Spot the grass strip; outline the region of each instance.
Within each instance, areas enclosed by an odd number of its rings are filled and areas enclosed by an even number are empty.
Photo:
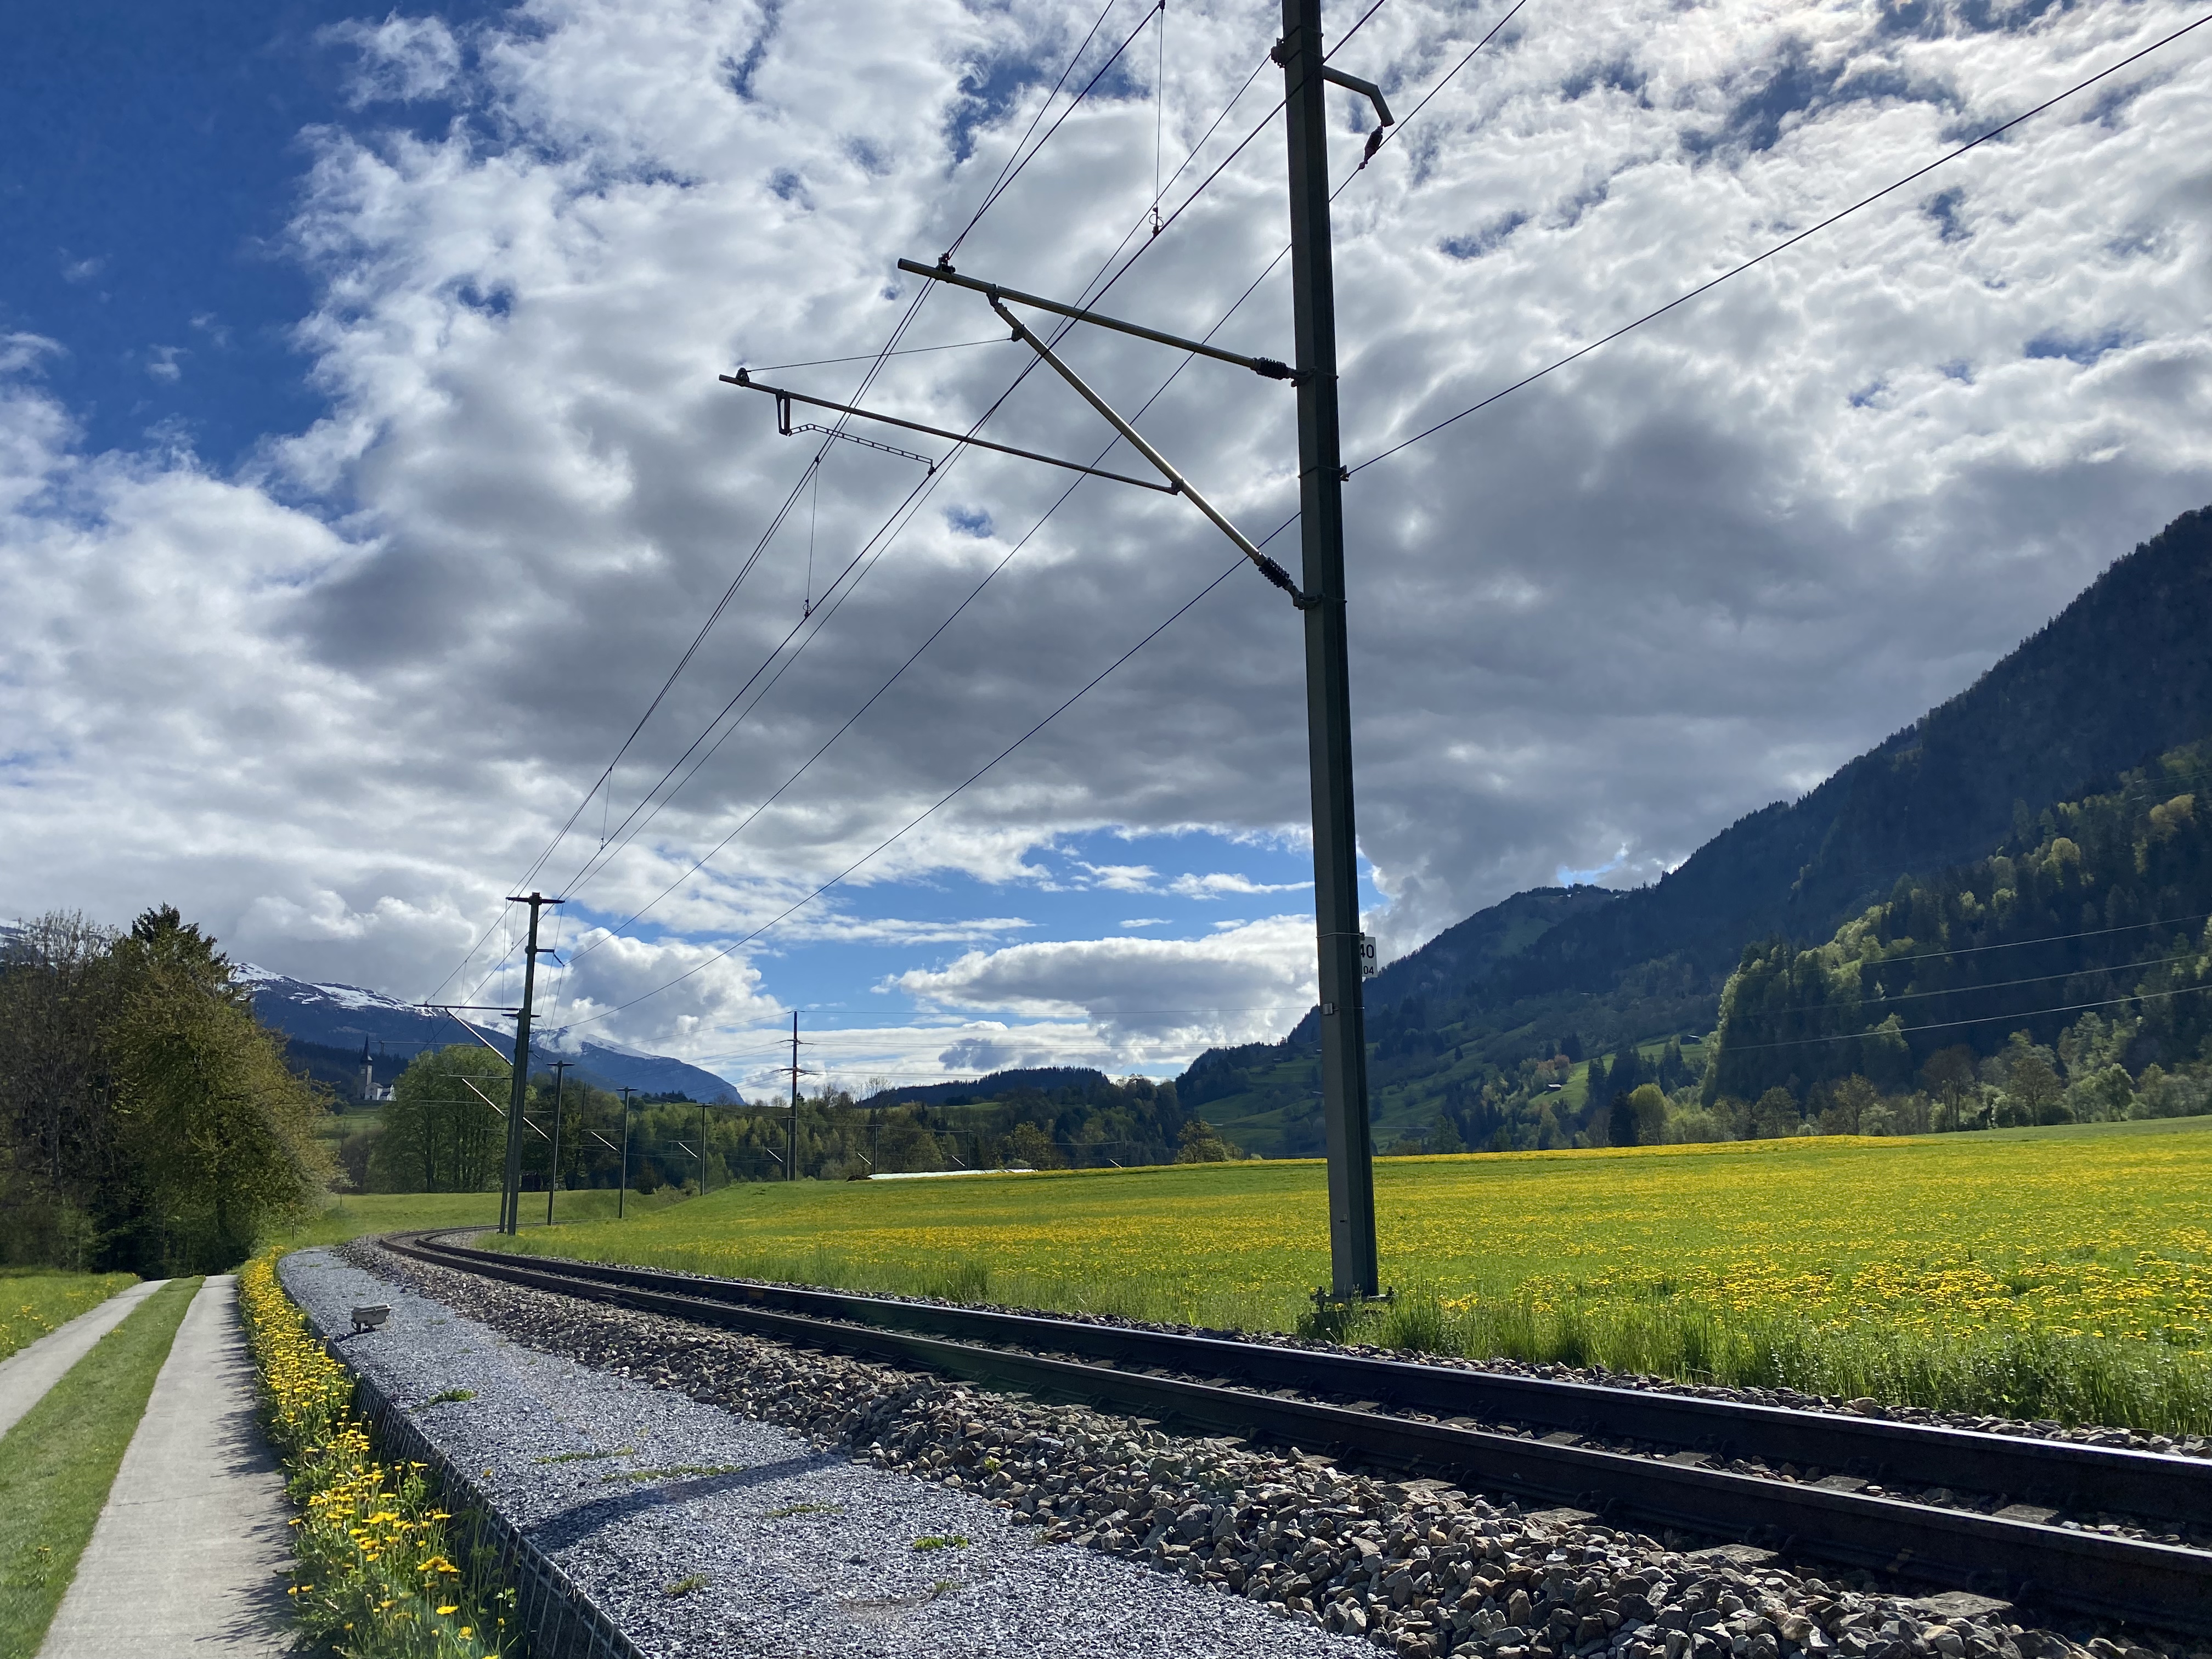
[[[201,1281],[175,1281],[153,1294],[102,1339],[0,1441],[0,1655],[14,1659],[35,1654],[75,1573],[180,1322]]]
[[[514,1592],[497,1579],[491,1550],[480,1548],[464,1563],[452,1559],[461,1548],[430,1469],[422,1462],[380,1461],[367,1426],[353,1410],[354,1378],[328,1352],[276,1279],[274,1253],[254,1257],[240,1273],[240,1298],[264,1396],[270,1436],[284,1455],[288,1493],[302,1511],[294,1521],[295,1572],[290,1593],[307,1638],[354,1659],[472,1659],[517,1651],[522,1644],[503,1616]]]
[[[136,1281],[134,1275],[121,1273],[103,1274],[0,1270],[0,1361],[100,1304]]]

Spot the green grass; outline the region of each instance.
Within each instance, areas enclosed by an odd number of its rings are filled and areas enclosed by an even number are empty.
[[[0,1269],[0,1361],[137,1281],[134,1275],[125,1273],[100,1274]]]
[[[261,1246],[305,1247],[341,1243],[358,1237],[392,1231],[450,1226],[495,1225],[500,1205],[497,1193],[465,1194],[349,1194],[334,1199],[319,1214],[296,1227],[281,1228],[259,1242]],[[555,1233],[569,1224],[612,1222],[617,1194],[611,1189],[582,1189],[556,1195]],[[647,1196],[630,1192],[624,1206],[628,1218],[641,1218],[684,1201],[673,1188]],[[521,1224],[525,1231],[544,1231],[545,1194],[524,1194]]]
[[[161,1364],[200,1280],[173,1281],[149,1297],[114,1330],[105,1335],[0,1442],[0,1656],[34,1655],[76,1571]]]
[[[744,1466],[734,1464],[686,1465],[619,1472],[602,1477],[605,1482],[629,1481],[647,1482],[720,1476],[742,1472]]]
[[[915,1540],[911,1547],[916,1552],[929,1553],[951,1548],[964,1548],[969,1547],[970,1541],[965,1535],[952,1534],[942,1536],[927,1536]]]
[[[1410,1349],[1551,1361],[2002,1414],[2121,1424],[2162,1432],[2212,1432],[2212,1119],[1909,1139],[1844,1138],[1378,1160],[1376,1176],[1382,1274],[1399,1298],[1332,1327],[1340,1334]],[[1324,1168],[1313,1160],[901,1182],[805,1182],[736,1188],[625,1224],[525,1233],[514,1249],[720,1273],[1237,1328],[1321,1329],[1309,1296],[1328,1278]]]

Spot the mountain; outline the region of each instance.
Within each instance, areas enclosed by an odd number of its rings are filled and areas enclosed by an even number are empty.
[[[1606,898],[1579,889],[1533,889],[1477,914],[1378,975],[1366,997],[1375,1139],[1486,1140],[1547,1094],[1549,1111],[1582,1107],[1582,1073],[1566,1069],[1584,1054],[1640,1050],[1646,1066],[1666,1041],[1711,1030],[1722,986],[1749,944],[1771,939],[1818,945],[1907,877],[1922,877],[1985,856],[2007,836],[2031,845],[2044,811],[2212,729],[2212,507],[2185,514],[2113,564],[2060,614],[1962,692],[1844,766],[1806,796],[1747,814],[1655,884]],[[1313,1014],[1280,1042],[1207,1052],[1178,1081],[1182,1101],[1255,1151],[1305,1153],[1321,1146]]]
[[[2052,621],[1960,694],[1838,771],[1805,797],[1751,814],[1716,837],[1658,883],[1553,929],[1496,975],[1495,997],[1608,988],[1644,963],[1675,956],[1708,974],[1727,971],[1746,943],[1771,935],[1817,942],[1906,875],[1927,873],[1980,856],[2051,805],[2075,796],[2092,782],[2198,738],[2212,723],[2212,507],[2185,514],[2112,566]]]
[[[378,1084],[387,1084],[416,1053],[459,1042],[483,1041],[503,1053],[512,1053],[513,1032],[464,1023],[455,1015],[435,1013],[357,987],[305,982],[246,963],[236,969],[237,980],[251,988],[258,1019],[291,1038],[295,1063],[349,1093],[359,1092],[363,1045],[371,1050]],[[738,1099],[738,1091],[725,1079],[686,1062],[586,1038],[572,1046],[554,1031],[541,1032],[532,1051],[538,1066],[564,1056],[577,1061],[573,1074],[603,1089],[629,1087],[646,1094],[676,1093],[712,1103]]]
[[[994,1102],[1029,1091],[1048,1095],[1068,1089],[1083,1093],[1115,1087],[1109,1078],[1093,1068],[1054,1066],[1013,1069],[993,1073],[974,1080],[887,1089],[857,1103],[863,1109],[910,1104],[956,1106]]]
[[[2017,1034],[2056,1051],[2070,1079],[2118,1063],[2122,1100],[2147,1066],[2185,1063],[2202,1055],[2212,1027],[2212,955],[2204,951],[2204,921],[2212,912],[2212,811],[2200,810],[2212,772],[2212,741],[2177,749],[2095,793],[2052,808],[1990,856],[1924,878],[1901,878],[1887,896],[1811,950],[1778,939],[1749,946],[1724,991],[1704,1098],[1752,1101],[1778,1086],[1804,1100],[1820,1085],[1860,1075],[1888,1092],[1973,1076],[1981,1061],[2007,1051]]]

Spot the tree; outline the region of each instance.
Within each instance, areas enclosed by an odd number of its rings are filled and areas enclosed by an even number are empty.
[[[171,906],[143,913],[116,949],[130,982],[124,1012],[113,1033],[115,1083],[124,1141],[141,1172],[161,1256],[178,1267],[231,1265],[250,1255],[260,1230],[270,1221],[298,1218],[328,1186],[331,1164],[312,1131],[325,1108],[313,1085],[285,1068],[278,1040],[253,1018],[247,991],[232,982],[228,962]]]
[[[1802,1121],[1796,1099],[1789,1089],[1777,1085],[1762,1094],[1751,1109],[1748,1139],[1777,1139],[1795,1134]]]
[[[2066,1121],[2069,1119],[2058,1077],[2040,1048],[2023,1045],[2025,1051],[2013,1057],[2003,1087],[2005,1121],[2023,1125],[2045,1125]]]
[[[313,1130],[325,1105],[317,1088],[284,1066],[282,1037],[261,1026],[216,943],[167,906],[147,909],[121,937],[74,916],[48,915],[17,929],[0,962],[0,1195],[9,1256],[169,1274],[209,1271],[235,1264],[270,1223],[299,1215],[326,1188],[331,1164]]]
[[[1006,1150],[1009,1162],[1022,1164],[1036,1170],[1065,1169],[1068,1160],[1045,1132],[1032,1122],[1024,1121],[1016,1125],[1006,1138]],[[1188,1125],[1184,1144],[1188,1144]]]
[[[384,1109],[383,1128],[369,1157],[372,1173],[382,1190],[418,1192],[475,1192],[489,1187],[504,1153],[504,1121],[495,1104],[508,1099],[512,1066],[503,1057],[477,1043],[461,1043],[418,1054],[394,1082],[392,1101]]]
[[[1181,1145],[1176,1162],[1187,1164],[1231,1161],[1236,1152],[1204,1119],[1194,1116],[1186,1121],[1181,1133]]]
[[[1632,1146],[1638,1144],[1638,1128],[1636,1109],[1629,1094],[1618,1094],[1613,1097],[1607,1115],[1608,1144],[1617,1146]]]

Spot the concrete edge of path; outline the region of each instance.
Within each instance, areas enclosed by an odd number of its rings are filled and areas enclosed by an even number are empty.
[[[291,1648],[294,1627],[284,1591],[291,1563],[289,1515],[282,1473],[256,1414],[253,1369],[237,1313],[235,1275],[208,1277],[184,1316],[65,1597],[40,1650],[40,1659],[109,1659],[118,1654],[155,1656],[279,1655]]]
[[[12,1429],[100,1339],[118,1326],[139,1304],[168,1281],[157,1279],[131,1285],[0,1362],[0,1437]]]

